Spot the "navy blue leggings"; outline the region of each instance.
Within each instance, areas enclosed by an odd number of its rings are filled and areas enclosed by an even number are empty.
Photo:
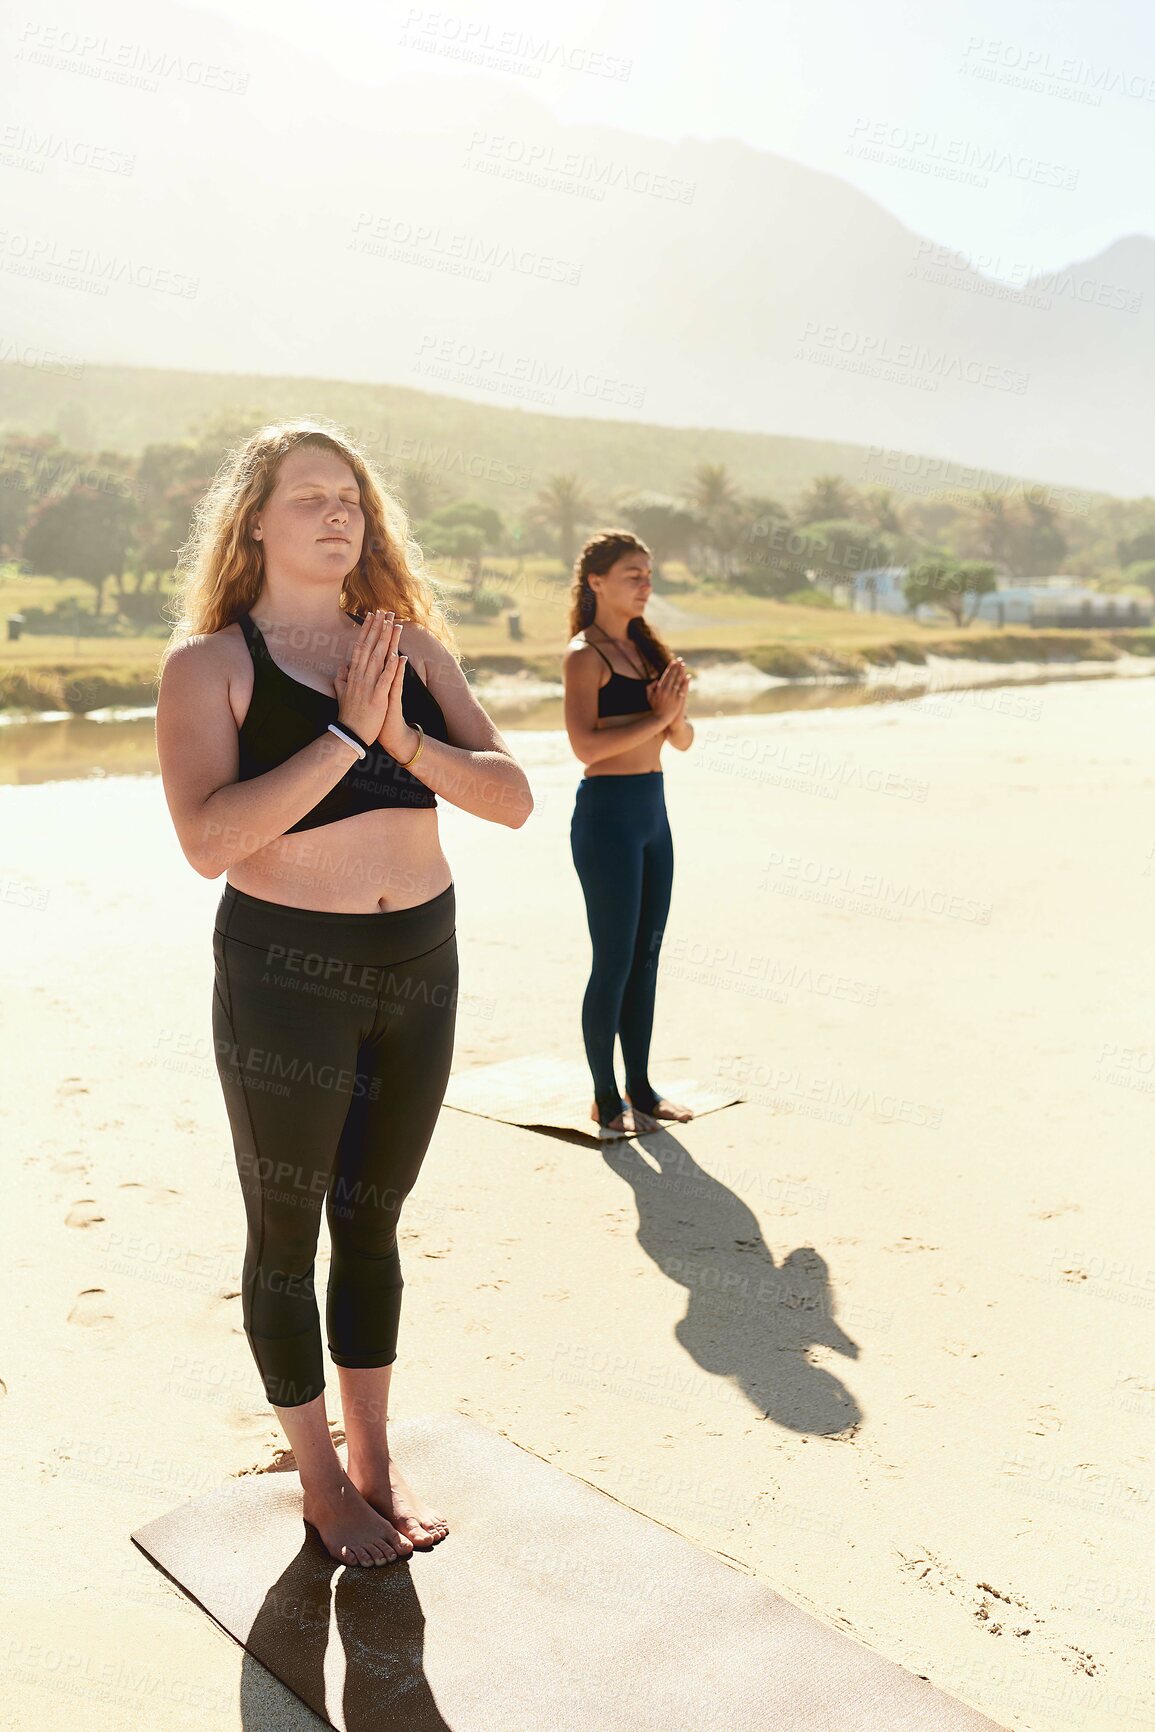
[[[582,1003],[582,1032],[600,1120],[605,1125],[626,1106],[615,1083],[614,1038],[620,1036],[626,1083],[633,1104],[647,1112],[658,1102],[647,1073],[653,1021],[659,953],[671,900],[673,869],[673,842],[664,800],[664,775],[660,770],[635,774],[612,774],[584,777],[579,781],[570,829],[571,853],[582,886],[592,947],[592,968]]]

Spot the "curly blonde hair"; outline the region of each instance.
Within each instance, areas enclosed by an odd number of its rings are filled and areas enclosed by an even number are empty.
[[[302,445],[332,451],[349,465],[359,485],[365,521],[364,545],[357,565],[344,579],[339,600],[342,608],[357,612],[375,608],[394,609],[398,619],[428,628],[457,658],[458,652],[445,609],[424,571],[421,550],[412,536],[405,508],[374,471],[367,456],[339,424],[320,418],[299,418],[265,424],[228,453],[194,510],[189,537],[178,552],[177,585],[167,612],[175,626],[160,658],[160,670],[176,646],[192,635],[219,631],[255,602],[263,583],[263,545],[249,534],[250,521],[271,496],[283,459]]]

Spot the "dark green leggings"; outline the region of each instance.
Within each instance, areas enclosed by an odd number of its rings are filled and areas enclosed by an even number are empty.
[[[614,1037],[620,1037],[626,1084],[633,1105],[646,1112],[658,1103],[648,1073],[659,955],[672,895],[673,841],[665,805],[662,771],[583,777],[578,784],[570,831],[572,858],[582,886],[592,947],[592,966],[582,1004],[582,1033],[600,1121],[604,1126],[625,1107],[614,1077]]]
[[[454,886],[414,908],[360,915],[302,910],[252,897],[226,884],[215,918],[212,1019],[216,1061],[228,1113],[248,1225],[242,1284],[243,1325],[270,1404],[295,1407],[316,1398],[325,1386],[321,1331],[313,1280],[322,1206],[326,1213],[331,1245],[326,1317],[329,1354],[339,1367],[378,1367],[395,1361],[403,1282],[396,1243],[399,1212],[418,1175],[438,1117],[453,1060],[458,980]]]

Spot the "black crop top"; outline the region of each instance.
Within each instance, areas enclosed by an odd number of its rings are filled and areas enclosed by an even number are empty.
[[[597,713],[599,718],[611,716],[634,715],[644,712],[649,713],[651,708],[647,694],[647,687],[651,679],[623,675],[615,669],[596,643],[587,639],[610,668],[612,677],[598,690]]]
[[[240,610],[236,620],[243,630],[254,665],[253,696],[239,732],[239,782],[264,774],[304,748],[338,718],[339,700],[291,677],[273,659],[264,638],[248,611]],[[354,761],[330,791],[284,834],[324,825],[361,812],[390,807],[435,808],[436,795],[373,740],[366,758]],[[443,711],[409,660],[405,661],[401,698],[403,715],[408,724],[419,723],[428,735],[449,743]],[[353,614],[358,623],[365,616]]]

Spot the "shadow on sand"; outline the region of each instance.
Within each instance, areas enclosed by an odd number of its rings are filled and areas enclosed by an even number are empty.
[[[675,1329],[678,1341],[702,1371],[733,1379],[759,1414],[794,1432],[832,1436],[854,1427],[863,1416],[855,1400],[836,1376],[806,1358],[808,1348],[820,1344],[854,1360],[859,1347],[835,1322],[826,1261],[813,1247],[802,1245],[776,1264],[753,1213],[741,1198],[699,1166],[678,1138],[665,1129],[636,1140],[614,1140],[601,1146],[606,1165],[633,1189],[638,1213],[638,1242],[663,1275],[686,1290],[686,1312]]]
[[[425,1562],[426,1553],[377,1568],[342,1566],[330,1556],[316,1532],[302,1523],[302,1548],[269,1589],[249,1631],[240,1687],[241,1721],[247,1732],[301,1732],[318,1721],[303,1705],[286,1717],[284,1698],[265,1666],[305,1703],[325,1708],[331,1724],[348,1732],[382,1732],[385,1727],[402,1726],[415,1732],[445,1732],[449,1725],[437,1708],[423,1670],[425,1618],[413,1572]],[[291,1456],[277,1465],[287,1470]]]

